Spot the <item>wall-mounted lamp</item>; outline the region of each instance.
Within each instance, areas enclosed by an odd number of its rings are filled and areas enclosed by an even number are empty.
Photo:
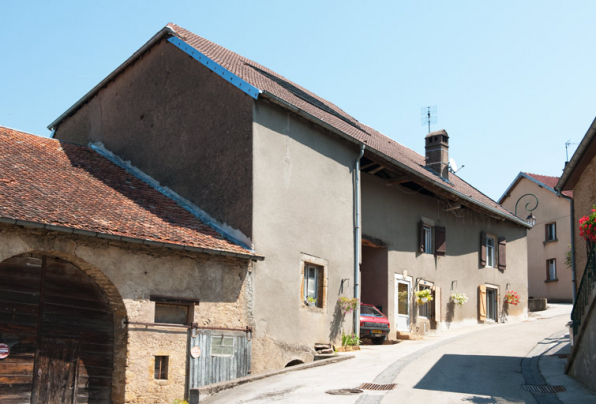
[[[515,207],[515,214],[517,217],[517,207],[519,202],[525,197],[530,196],[534,198],[535,200],[535,206],[532,208],[529,207],[533,204],[533,201],[526,203],[525,208],[530,214],[529,215],[526,219],[526,222],[532,226],[536,225],[536,219],[531,212],[535,210],[538,206],[539,202],[538,198],[533,194],[529,193],[521,196],[517,201]]]

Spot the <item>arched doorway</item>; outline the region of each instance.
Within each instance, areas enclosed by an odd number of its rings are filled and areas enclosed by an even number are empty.
[[[8,344],[10,352],[7,358],[0,360],[0,402],[58,404],[82,402],[89,403],[110,403],[114,350],[114,332],[113,315],[106,297],[97,284],[85,273],[69,262],[56,258],[44,256],[17,256],[0,263],[0,343]]]

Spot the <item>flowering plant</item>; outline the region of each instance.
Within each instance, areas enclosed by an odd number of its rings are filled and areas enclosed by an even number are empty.
[[[357,335],[353,334],[346,334],[342,333],[342,346],[359,346],[361,342],[359,337]]]
[[[582,217],[579,221],[580,236],[586,240],[596,242],[596,205],[593,205],[592,213],[590,215]]]
[[[457,304],[461,307],[465,303],[468,301],[468,298],[466,294],[464,293],[452,293],[451,295],[451,299]]]
[[[338,300],[338,303],[340,306],[341,311],[344,316],[348,313],[350,313],[356,309],[358,305],[359,301],[357,298],[340,297]]]
[[[423,289],[416,292],[415,292],[417,304],[425,304],[428,302],[433,300],[432,293],[430,289]]]
[[[513,305],[517,305],[519,304],[520,300],[518,293],[512,290],[509,290],[505,296],[504,299],[506,303]]]

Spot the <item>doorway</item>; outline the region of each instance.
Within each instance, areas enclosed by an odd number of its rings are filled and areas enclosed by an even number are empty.
[[[410,327],[411,294],[411,278],[396,274],[395,277],[394,312],[396,313],[395,322],[397,331],[409,331]]]
[[[498,290],[494,288],[486,287],[486,305],[487,309],[486,316],[487,320],[494,321],[496,322],[498,319]]]

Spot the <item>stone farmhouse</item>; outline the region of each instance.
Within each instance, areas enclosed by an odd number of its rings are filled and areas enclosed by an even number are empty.
[[[113,316],[114,332],[123,336],[114,345],[113,402],[148,402],[155,391],[171,388],[171,396],[182,397],[192,388],[221,379],[205,378],[210,368],[207,359],[232,358],[224,368],[256,373],[313,360],[315,343],[339,343],[342,334],[359,330],[359,316],[343,317],[338,304],[339,297],[356,297],[379,308],[391,322],[390,340],[402,333],[424,334],[471,323],[500,322],[527,315],[527,223],[449,171],[449,136],[445,130],[427,134],[424,157],[363,124],[333,104],[264,67],[170,23],[50,125],[56,144],[93,151],[176,204],[210,229],[209,234],[233,252],[232,256],[217,255],[201,244],[201,251],[177,250],[162,240],[164,246],[143,245],[125,239],[113,241],[71,233],[72,244],[97,242],[102,246],[69,249],[86,255],[63,255],[58,247],[36,247],[15,251],[0,247],[5,261],[29,252],[35,258],[62,259],[85,273],[88,264],[115,285],[112,290],[95,281],[104,296],[123,287],[121,311]],[[156,342],[137,348],[133,341],[171,333],[170,328],[158,326],[158,305],[193,306],[194,318],[174,318],[173,308],[166,323],[185,327],[176,349],[170,351]],[[7,224],[7,232],[33,232],[28,242],[45,244],[46,229],[30,229],[15,221]],[[139,258],[117,258],[103,249],[134,249]],[[173,378],[161,379],[160,361],[167,357],[179,365],[167,367]],[[418,304],[414,293],[428,288],[435,299],[425,304]],[[508,289],[520,293],[520,305],[507,305],[503,297]],[[470,300],[461,307],[454,303],[451,293],[465,293]],[[186,225],[171,220],[163,231],[182,231]],[[182,244],[195,241],[196,234],[177,233]],[[116,215],[134,228],[137,215]],[[109,184],[120,192],[126,186],[118,182]],[[63,211],[54,203],[48,206],[58,214]],[[141,205],[150,213],[154,203]],[[181,258],[161,260],[160,254]],[[101,174],[93,177],[104,184]]]
[[[594,120],[579,145],[571,159],[567,164],[556,186],[559,192],[573,191],[573,200],[571,206],[571,214],[573,218],[572,238],[574,294],[574,304],[571,317],[572,323],[572,347],[566,368],[567,372],[584,384],[592,389],[596,389],[596,240],[592,237],[580,235],[580,219],[595,213],[596,193],[596,120]]]

